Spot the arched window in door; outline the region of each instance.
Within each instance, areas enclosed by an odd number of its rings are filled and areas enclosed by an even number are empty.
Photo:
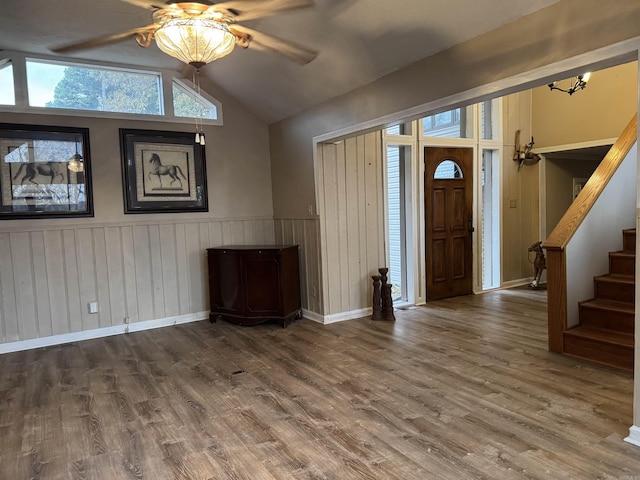
[[[462,168],[454,161],[450,159],[444,159],[436,168],[434,174],[434,179],[459,179],[463,178]]]

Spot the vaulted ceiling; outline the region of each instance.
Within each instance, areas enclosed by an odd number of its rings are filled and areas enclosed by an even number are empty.
[[[269,123],[285,118],[377,79],[388,73],[553,4],[559,0],[402,0],[316,0],[315,7],[246,22],[244,25],[268,34],[291,40],[320,51],[318,57],[307,65],[299,66],[278,55],[257,51],[237,49],[229,55],[204,67],[202,73]],[[0,17],[0,48],[6,50],[51,55],[49,48],[74,41],[115,33],[151,23],[151,11],[117,0],[2,0],[2,13]],[[153,43],[147,50],[139,47],[132,38],[123,42],[77,53],[72,58],[104,61],[125,64],[185,70],[180,62],[160,52]]]

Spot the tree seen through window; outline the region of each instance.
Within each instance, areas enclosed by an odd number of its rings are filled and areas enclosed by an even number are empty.
[[[104,69],[93,69],[81,67],[66,67],[62,78],[55,87],[53,100],[46,103],[46,107],[104,111],[110,112],[137,113],[156,115],[162,114],[160,106],[159,83],[159,76],[154,74],[146,74]]]

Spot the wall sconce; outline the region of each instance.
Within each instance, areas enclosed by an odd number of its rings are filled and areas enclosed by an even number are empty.
[[[590,72],[585,73],[585,74],[577,76],[575,82],[568,89],[564,89],[556,85],[559,82],[554,82],[547,85],[552,90],[558,90],[567,93],[571,95],[577,91],[585,89],[589,80],[590,76]]]

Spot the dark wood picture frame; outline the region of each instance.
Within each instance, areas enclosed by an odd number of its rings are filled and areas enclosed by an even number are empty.
[[[12,124],[0,123],[0,219],[6,220],[11,219],[76,217],[93,217],[93,210],[89,137],[89,128]]]
[[[194,133],[130,129],[120,129],[120,138],[124,192],[124,214],[144,213],[203,212],[208,211],[208,200],[206,180],[205,148],[194,142]]]

